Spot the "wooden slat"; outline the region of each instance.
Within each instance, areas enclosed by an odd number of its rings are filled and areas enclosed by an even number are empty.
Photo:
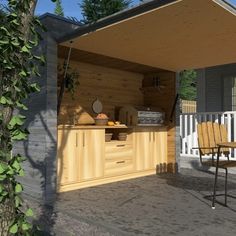
[[[215,147],[216,145],[214,135],[215,135],[214,133],[213,126],[212,122],[207,122],[207,130],[209,142],[209,146],[211,147]]]
[[[202,131],[203,143],[203,147],[210,147],[209,139],[207,131],[207,124],[208,123],[204,122],[202,124]],[[207,154],[211,152],[211,150],[209,149],[204,149],[204,154]]]
[[[221,142],[220,127],[221,126],[217,123],[213,123],[213,125],[215,140],[216,144]]]
[[[220,125],[221,138],[221,142],[228,142],[228,136],[226,126],[223,124]],[[225,155],[228,155],[229,153],[229,148],[223,148],[222,150]]]
[[[200,148],[204,147],[204,142],[202,128],[202,124],[200,123],[201,124],[197,124],[198,139],[199,148]],[[206,153],[206,149],[200,149],[201,154],[204,155]]]

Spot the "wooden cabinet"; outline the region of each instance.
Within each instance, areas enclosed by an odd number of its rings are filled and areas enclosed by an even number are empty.
[[[130,128],[126,130],[127,138],[125,141],[121,141],[117,140],[117,134],[123,131],[117,129],[112,131],[110,127],[108,131],[113,133],[113,138],[115,139],[105,143],[105,133],[107,128],[99,128],[62,128],[58,130],[58,190],[61,192],[90,186],[94,186],[103,183],[103,184],[121,180],[143,176],[155,173],[156,165],[160,165],[160,167],[166,166],[167,162],[167,132],[166,128],[156,128],[150,127],[144,128],[140,127]]]
[[[79,151],[76,145],[76,138],[78,138],[78,134],[76,130],[68,129],[64,129],[62,130],[58,130],[58,155],[57,153],[58,163],[57,169],[58,175],[58,183],[61,185],[77,182],[79,178],[79,161],[78,157],[79,155],[78,151]]]
[[[165,129],[161,129],[153,131],[153,149],[152,147],[153,153],[153,159],[152,157],[153,164],[152,162],[153,168],[156,168],[156,165],[160,165],[161,164],[167,166],[167,130]]]
[[[135,168],[139,171],[151,169],[152,167],[153,160],[152,159],[152,132],[147,128],[139,128],[135,129],[135,159],[136,163]]]
[[[74,183],[91,179],[96,178],[102,177],[104,173],[104,162],[103,160],[104,156],[105,134],[104,130],[94,129],[93,130],[89,129],[88,130],[84,129],[80,130],[72,129],[64,129],[58,131],[58,183],[61,185]]]
[[[79,157],[79,181],[89,180],[90,179],[102,177],[104,173],[104,159],[105,137],[105,133],[103,129],[93,129],[95,130],[87,129],[89,130],[84,129],[84,130],[77,131],[78,133],[78,149],[83,150],[77,153],[79,153],[78,159]]]
[[[136,128],[135,131],[135,159],[136,163],[135,167],[137,171],[147,170],[151,169],[155,169],[157,164],[166,162],[167,158],[167,134],[166,130],[164,130],[156,128]]]
[[[133,147],[132,143],[131,143],[124,141],[115,141],[107,143],[106,142],[105,149],[105,176],[120,175],[128,173],[130,173],[135,170],[134,169]]]

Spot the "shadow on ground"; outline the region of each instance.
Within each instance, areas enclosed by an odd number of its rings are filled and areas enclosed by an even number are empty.
[[[216,210],[211,210],[211,200],[203,198],[211,193],[214,179],[214,175],[197,170],[188,170],[184,169],[178,174],[161,174],[103,185],[60,194],[55,206],[58,213],[57,220],[54,227],[58,227],[58,219],[60,219],[60,214],[67,218],[61,226],[67,227],[70,233],[64,235],[87,235],[85,234],[76,234],[77,227],[81,224],[85,224],[89,227],[96,227],[98,234],[86,234],[89,235],[154,235],[176,235],[180,236],[185,235],[210,235],[236,235],[236,199],[229,199],[229,207],[224,207],[219,204],[216,205]],[[229,191],[236,196],[236,180],[235,176],[229,176]],[[219,191],[224,191],[224,179],[219,177]],[[71,225],[70,220],[76,224]],[[219,197],[219,201],[223,200]]]

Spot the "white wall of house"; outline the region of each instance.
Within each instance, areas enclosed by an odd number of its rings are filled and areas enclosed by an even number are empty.
[[[197,112],[212,112],[229,111],[233,111],[232,104],[232,93],[234,85],[233,80],[234,76],[236,79],[236,63],[234,64],[230,64],[212,67],[197,70]]]

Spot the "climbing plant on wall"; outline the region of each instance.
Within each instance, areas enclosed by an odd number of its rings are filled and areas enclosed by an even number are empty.
[[[24,102],[31,93],[39,91],[38,85],[31,78],[39,76],[38,68],[37,66],[38,62],[44,63],[44,58],[40,55],[33,53],[33,49],[38,45],[40,36],[37,30],[41,27],[40,21],[34,17],[34,11],[38,0],[8,0],[7,5],[8,11],[3,13],[5,16],[0,18],[0,81],[0,235],[3,236],[15,234],[16,235],[32,235],[32,226],[29,222],[29,218],[33,215],[32,209],[24,209],[21,194],[23,190],[23,186],[18,181],[18,177],[25,175],[21,165],[24,158],[21,155],[12,153],[12,147],[15,142],[23,140],[27,138],[28,131],[24,128],[24,124],[26,117],[21,114],[23,110],[28,110]]]

